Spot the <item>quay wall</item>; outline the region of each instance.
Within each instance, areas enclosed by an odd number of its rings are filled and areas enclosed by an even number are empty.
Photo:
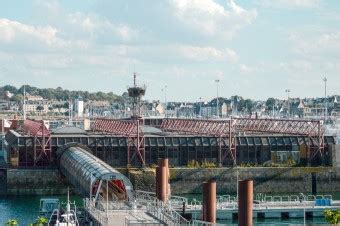
[[[72,186],[68,183],[67,179],[62,176],[57,169],[7,169],[6,185],[0,185],[0,187],[6,186],[6,194],[9,195],[62,195],[67,194],[67,189],[69,186],[71,192],[73,192]]]
[[[195,168],[171,168],[170,171],[171,194],[202,193],[202,182],[213,179],[217,181],[217,193],[229,194],[236,193],[236,189],[237,173],[239,179],[254,179],[254,192],[259,193],[301,193],[312,193],[312,186],[313,174],[315,175],[317,192],[327,194],[335,192],[340,192],[340,167],[245,167],[243,168],[240,167],[236,168],[211,168],[207,169]],[[135,170],[129,170],[129,176],[136,189],[151,191],[155,191],[155,177],[154,170]]]
[[[298,193],[296,192],[308,193],[312,193],[312,187],[313,173],[317,186],[317,192],[327,194],[335,192],[340,192],[340,167],[240,167],[236,168],[170,168],[170,181],[172,194],[202,193],[202,182],[213,179],[217,181],[217,193],[229,194],[236,193],[236,189],[237,173],[239,179],[254,179],[254,191],[257,193]],[[0,173],[0,195],[63,195],[67,193],[68,186],[71,192],[73,191],[72,187],[65,177],[56,169],[2,169]],[[132,169],[120,168],[119,171],[128,176],[133,184],[135,189],[150,191],[155,191],[155,169],[150,168],[142,169]]]

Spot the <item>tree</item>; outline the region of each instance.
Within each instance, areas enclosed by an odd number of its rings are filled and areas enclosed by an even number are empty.
[[[64,103],[62,108],[69,109],[69,102],[66,102]]]
[[[15,94],[17,95],[13,95],[10,100],[12,101],[19,102],[23,100],[23,95],[21,94]]]
[[[340,209],[336,209],[338,210],[325,210],[324,213],[325,218],[327,222],[332,224],[336,224],[340,223]]]
[[[10,85],[6,85],[2,88],[6,91],[9,91],[11,93],[17,93],[17,91],[18,91],[16,87]]]
[[[14,226],[19,224],[18,223],[17,220],[13,219],[9,219],[6,223],[6,225],[10,226]]]
[[[253,101],[249,99],[246,99],[244,102],[244,106],[246,111],[249,113],[253,112],[252,111],[253,105]]]
[[[43,225],[48,223],[48,219],[44,217],[40,216],[39,216],[36,221],[35,225],[39,226],[43,226]]]
[[[272,111],[276,101],[274,98],[268,98],[266,102],[266,107],[268,111]]]
[[[44,107],[40,105],[36,107],[36,110],[40,112],[45,109],[44,108]]]

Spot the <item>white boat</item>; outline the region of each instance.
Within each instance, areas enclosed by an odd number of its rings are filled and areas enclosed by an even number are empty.
[[[77,209],[74,201],[72,204],[69,199],[69,191],[68,193],[66,205],[66,209],[60,208],[55,208],[49,218],[48,225],[53,226],[79,226],[79,224],[76,213],[77,213]]]

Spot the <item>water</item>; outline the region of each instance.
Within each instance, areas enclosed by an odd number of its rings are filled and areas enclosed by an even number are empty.
[[[40,198],[44,198],[45,196],[0,196],[0,225],[4,225],[10,219],[15,219],[18,221],[18,225],[22,226],[26,226],[30,224],[30,223],[34,223],[38,215],[39,209],[39,204]],[[70,196],[70,202],[76,201],[77,207],[82,207],[83,203],[82,199],[78,196]],[[48,196],[50,198],[58,198],[62,202],[66,202],[67,196]]]
[[[298,218],[294,219],[289,219],[285,220],[277,219],[262,219],[260,220],[254,219],[254,225],[296,225],[303,224],[304,222],[303,218]],[[179,196],[187,197],[190,203],[193,200],[202,201],[204,195],[200,194],[184,194]],[[318,218],[308,219],[307,218],[306,223],[312,225],[319,224],[323,224],[327,223],[324,218],[320,217]],[[216,222],[221,223],[229,225],[237,225],[237,221],[227,220],[221,220]],[[336,192],[338,193],[327,193],[327,194],[332,195],[333,200],[340,200],[340,192]],[[299,193],[294,194],[290,193],[291,194],[270,194],[271,196],[278,195],[284,196],[285,195],[299,195]],[[236,196],[236,194],[235,194],[231,194],[229,195]],[[326,194],[319,194],[322,195],[326,195]],[[257,194],[254,194],[254,198],[255,196]],[[307,195],[311,195],[309,194],[304,194]],[[224,194],[220,194],[218,195],[222,195]]]
[[[26,226],[34,222],[38,215],[40,198],[47,197],[45,196],[0,196],[0,225],[4,225],[9,219],[16,219],[20,226]],[[268,225],[272,224],[279,225],[286,225],[303,224],[303,219],[291,219],[282,221],[278,219],[265,219],[267,220],[254,221],[254,225]],[[70,198],[71,202],[76,201],[77,207],[83,207],[83,199],[79,196],[71,196]],[[321,224],[326,222],[323,218],[313,218],[315,219],[308,220],[307,223],[314,224]],[[202,195],[197,194],[193,194],[189,195],[187,193],[185,196],[192,200],[195,198],[197,200],[202,200]],[[222,223],[230,225],[237,225],[237,222],[229,221],[220,221],[217,223]],[[51,197],[59,198],[61,202],[66,202],[66,196],[48,196]],[[333,193],[333,199],[340,200],[340,193]]]

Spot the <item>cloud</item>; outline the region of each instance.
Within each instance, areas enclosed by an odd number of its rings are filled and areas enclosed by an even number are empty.
[[[257,16],[257,11],[253,9],[251,10],[246,10],[239,6],[233,1],[229,1],[228,8],[219,4],[212,0],[172,0],[170,2],[173,7],[173,12],[180,22],[190,28],[197,31],[202,34],[209,36],[217,36],[221,35],[224,39],[225,38],[231,39],[235,32],[239,30],[245,26],[250,24],[254,21]]]
[[[319,6],[320,4],[320,0],[263,0],[260,2],[262,6],[266,7],[277,8],[286,8],[290,9],[305,8],[315,8]]]
[[[180,46],[179,49],[180,53],[185,57],[189,59],[200,61],[212,60],[223,61],[227,61],[233,63],[237,62],[239,58],[239,57],[235,51],[231,49],[227,48],[220,50],[217,49],[212,47],[206,47],[186,46]]]
[[[293,45],[293,51],[301,56],[307,57],[308,59],[315,58],[319,58],[317,59],[324,58],[335,58],[339,59],[340,55],[340,34],[339,30],[334,32],[322,32],[324,33],[316,32],[303,32],[293,33],[289,35],[289,40]]]
[[[240,73],[245,75],[248,74],[252,74],[256,73],[260,71],[260,68],[259,67],[251,66],[240,63],[239,66],[239,71]]]
[[[131,41],[139,36],[139,33],[137,29],[134,29],[128,25],[123,23],[113,23],[108,20],[101,17],[97,15],[81,13],[82,12],[75,12],[77,13],[68,14],[65,23],[69,23],[74,26],[72,26],[73,32],[80,33],[84,32],[83,37],[91,35],[90,37],[98,39],[102,39],[104,36],[106,40],[112,39],[113,42],[118,40],[120,41],[127,42]],[[81,28],[81,31],[78,29]]]
[[[20,40],[22,41],[26,39],[26,41],[35,40],[46,44],[51,45],[57,42],[58,41],[56,37],[57,29],[53,27],[49,26],[43,27],[29,25],[23,24],[19,22],[10,20],[9,19],[1,18],[0,21],[0,41],[6,42],[7,43],[11,43]]]

